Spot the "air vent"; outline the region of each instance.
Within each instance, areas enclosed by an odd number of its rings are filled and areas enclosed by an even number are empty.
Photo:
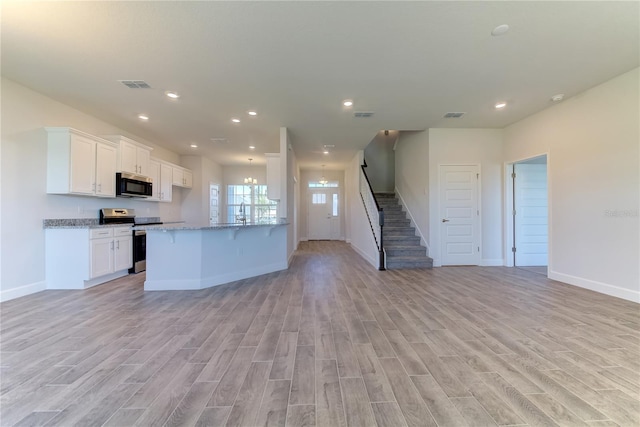
[[[231,141],[228,140],[230,139],[224,138],[211,138],[211,141],[215,143],[218,143],[225,144]]]
[[[147,89],[152,87],[149,84],[142,80],[117,80],[126,86],[131,89]]]
[[[442,117],[447,118],[460,118],[466,113],[462,112],[448,112]]]
[[[322,146],[325,148],[335,148],[335,145],[331,144],[332,145],[326,144]]]
[[[374,113],[375,112],[358,111],[360,112],[354,112],[354,117],[359,118],[365,118],[372,117]]]

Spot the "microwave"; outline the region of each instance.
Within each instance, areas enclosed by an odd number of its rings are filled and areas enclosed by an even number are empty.
[[[152,178],[134,174],[123,172],[118,172],[116,175],[116,197],[152,197]]]

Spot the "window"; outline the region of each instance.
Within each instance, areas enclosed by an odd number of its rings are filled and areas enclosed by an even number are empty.
[[[326,194],[319,194],[316,193],[312,194],[312,204],[326,204]]]
[[[324,184],[322,184],[318,182],[311,181],[307,184],[309,188],[335,188],[339,187],[339,185],[338,181],[330,181]]]
[[[232,223],[239,222],[244,217],[248,223],[261,224],[273,222],[277,221],[277,202],[267,199],[267,185],[228,185],[227,196],[227,222]],[[242,206],[243,212],[240,211]]]
[[[332,216],[337,217],[338,215],[338,194],[335,193],[331,196],[333,196],[333,209]]]

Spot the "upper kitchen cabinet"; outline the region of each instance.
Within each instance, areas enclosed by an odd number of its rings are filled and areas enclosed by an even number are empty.
[[[280,160],[280,153],[265,153],[266,160],[267,188],[267,198],[271,200],[280,200],[281,196],[281,183]]]
[[[149,177],[151,177],[153,181],[152,193],[152,197],[143,200],[149,201],[170,202],[172,201],[172,178],[173,166],[166,162],[152,158],[149,162]]]
[[[140,143],[120,135],[109,135],[104,138],[119,144],[118,161],[118,172],[127,172],[144,176],[149,176],[149,166],[150,154],[153,148]]]
[[[173,166],[173,185],[186,188],[192,188],[193,182],[193,175],[191,171],[187,169],[183,168],[179,166]]]
[[[47,167],[47,193],[54,194],[68,194],[104,197],[115,197],[115,178],[117,158],[117,145],[111,142],[75,129],[66,127],[46,127],[48,136]]]

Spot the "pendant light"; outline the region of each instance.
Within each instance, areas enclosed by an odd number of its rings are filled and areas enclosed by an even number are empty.
[[[245,178],[244,179],[244,184],[257,184],[257,179],[250,176]],[[253,159],[251,158],[249,158],[250,166],[250,171],[251,169],[251,163]]]
[[[328,184],[328,182],[325,178],[324,173],[324,169],[325,165],[322,165],[322,176],[318,183],[324,186],[324,185]]]

